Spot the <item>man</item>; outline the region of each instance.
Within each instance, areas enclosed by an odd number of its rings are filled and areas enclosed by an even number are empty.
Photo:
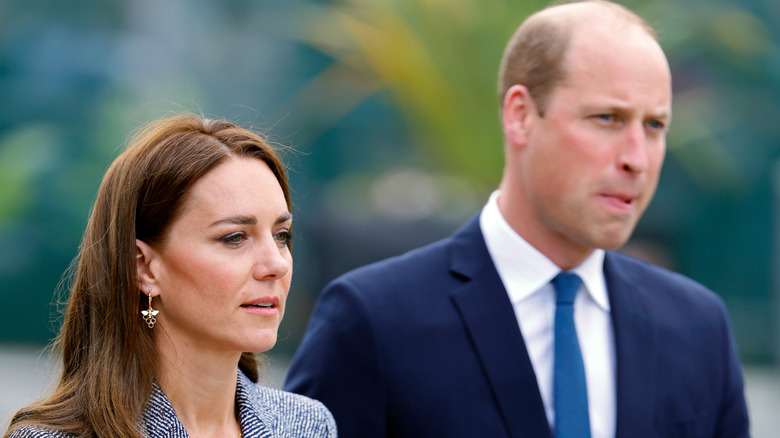
[[[740,365],[724,307],[715,293],[684,277],[611,251],[625,244],[654,193],[665,153],[665,134],[671,118],[671,78],[667,61],[650,28],[630,10],[606,1],[588,1],[550,7],[529,17],[510,40],[501,65],[500,84],[506,162],[502,182],[479,215],[448,239],[395,258],[359,269],[332,282],[323,293],[289,374],[286,388],[319,399],[334,413],[341,437],[727,437],[749,436]]]

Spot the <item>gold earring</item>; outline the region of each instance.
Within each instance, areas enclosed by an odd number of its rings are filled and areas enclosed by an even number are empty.
[[[154,327],[156,320],[155,316],[160,312],[152,308],[152,303],[151,288],[148,295],[149,301],[149,305],[147,310],[143,310],[141,311],[143,318],[147,325],[150,329]]]

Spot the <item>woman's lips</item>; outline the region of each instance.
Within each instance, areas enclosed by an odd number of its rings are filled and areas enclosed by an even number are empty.
[[[241,304],[241,308],[250,313],[263,316],[274,316],[278,314],[279,297],[269,296],[260,298]]]

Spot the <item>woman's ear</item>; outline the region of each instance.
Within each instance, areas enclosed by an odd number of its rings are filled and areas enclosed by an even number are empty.
[[[502,109],[502,122],[505,138],[509,145],[518,146],[522,147],[527,143],[528,135],[530,129],[533,123],[533,119],[537,112],[535,103],[530,93],[526,87],[522,85],[514,85],[509,89],[504,97]]]
[[[152,264],[156,257],[156,252],[152,247],[142,240],[136,239],[136,263],[138,284],[138,288],[145,294],[154,296],[160,292],[154,293],[151,291],[156,284],[156,279],[154,270]]]

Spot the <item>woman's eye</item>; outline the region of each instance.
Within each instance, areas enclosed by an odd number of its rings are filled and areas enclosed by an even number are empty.
[[[612,114],[599,114],[595,116],[598,120],[603,121],[610,122],[615,120],[615,116]]]
[[[274,238],[278,243],[286,245],[290,243],[292,236],[291,232],[286,230],[274,234]]]
[[[232,233],[222,237],[218,239],[224,243],[232,246],[236,246],[243,242],[246,238],[245,234],[241,232],[235,232],[237,233]]]

